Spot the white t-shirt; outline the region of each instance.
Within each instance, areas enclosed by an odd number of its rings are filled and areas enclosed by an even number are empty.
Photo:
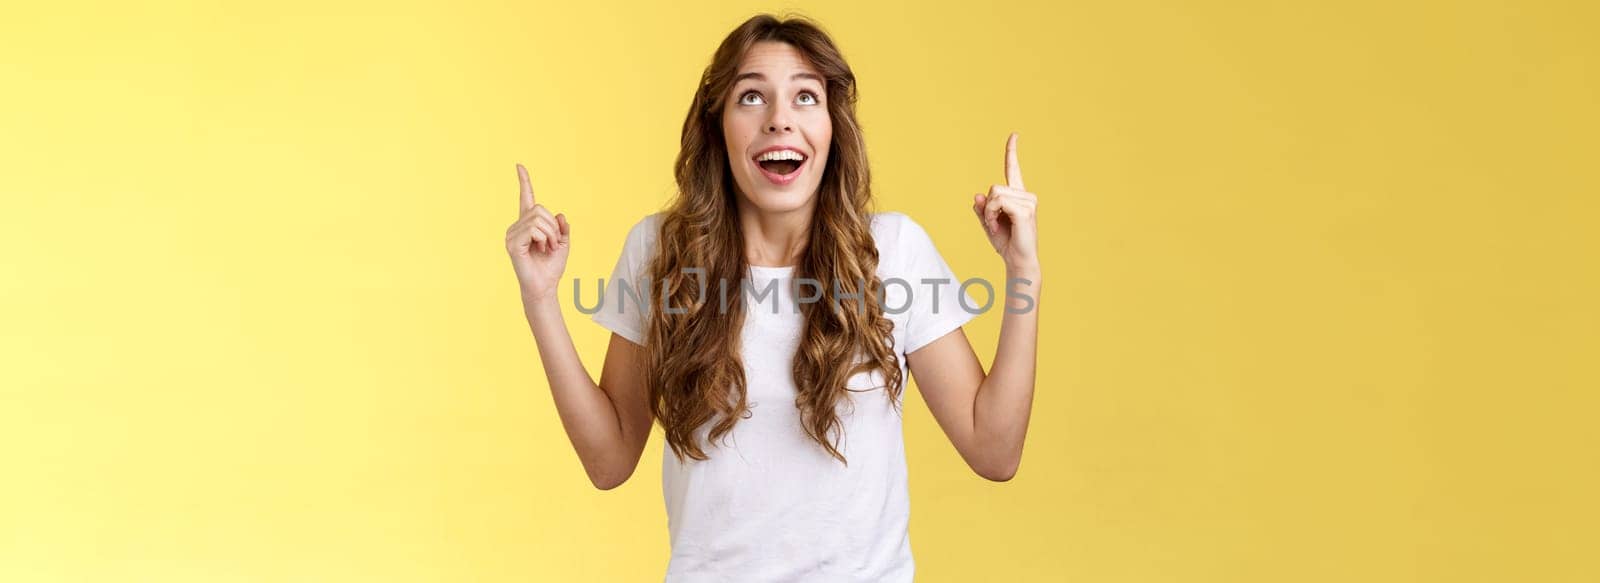
[[[797,393],[790,370],[803,324],[790,283],[793,267],[751,267],[750,291],[741,295],[739,282],[728,282],[728,302],[747,301],[741,348],[751,416],[739,420],[728,437],[708,444],[709,422],[695,433],[710,460],[678,459],[663,442],[663,486],[671,544],[667,583],[808,581],[893,583],[913,581],[914,566],[908,534],[909,500],[901,418],[881,389],[855,393],[838,407],[844,431],[837,446],[849,463],[847,468],[804,433],[794,399]],[[923,228],[902,213],[875,213],[871,228],[880,256],[877,274],[884,282],[886,314],[894,322],[893,345],[908,384],[904,355],[963,326],[981,306],[961,286]],[[638,222],[631,230],[594,319],[604,327],[643,346],[646,316],[632,295],[626,295],[615,282],[626,279],[636,291],[648,275],[641,275],[655,248],[660,216],[654,213]],[[850,388],[882,387],[881,372],[858,374],[847,383]],[[660,305],[654,280],[644,308]],[[768,296],[758,298],[773,278],[779,280]],[[707,292],[716,299],[719,285],[710,281]],[[824,298],[832,293],[831,282],[822,282]],[[803,286],[802,297],[818,293]],[[894,277],[907,284],[888,283]]]

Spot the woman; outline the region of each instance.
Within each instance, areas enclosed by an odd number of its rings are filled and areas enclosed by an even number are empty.
[[[908,535],[909,502],[899,406],[906,371],[910,371],[942,429],[974,472],[994,481],[1009,480],[1019,465],[1034,387],[1040,272],[1032,195],[1024,189],[1012,134],[1005,147],[1006,182],[974,197],[972,210],[1005,264],[1009,285],[997,354],[987,375],[961,329],[975,307],[922,228],[902,213],[872,213],[864,139],[855,117],[855,77],[830,38],[810,21],[761,15],[742,24],[724,40],[706,69],[685,121],[675,174],[679,192],[668,210],[639,221],[631,231],[594,319],[613,332],[598,385],[584,369],[563,320],[556,294],[571,244],[568,220],[536,203],[526,171],[520,164],[521,216],[507,231],[507,247],[521,286],[524,307],[563,424],[592,483],[603,490],[619,486],[634,472],[653,425],[661,423],[671,455],[663,455],[663,482],[672,546],[667,581],[911,581],[914,569]]]

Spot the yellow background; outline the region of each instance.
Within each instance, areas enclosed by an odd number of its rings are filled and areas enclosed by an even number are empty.
[[[698,74],[723,34],[758,9],[799,10],[824,22],[855,66],[880,208],[907,212],[927,227],[960,276],[1003,276],[968,208],[971,195],[1002,179],[1002,141],[1016,129],[1027,186],[1039,195],[1046,286],[1039,385],[1023,467],[1012,483],[988,483],[966,469],[913,391],[906,405],[918,581],[1270,582],[1293,581],[1598,581],[1600,316],[1597,11],[1592,2],[1143,2],[955,4],[850,2],[795,5],[562,3],[13,3],[0,16],[0,547],[0,581],[659,581],[668,555],[657,436],[630,482],[606,493],[589,486],[552,408],[501,241],[516,211],[515,161],[529,165],[541,201],[571,217],[576,241],[567,277],[606,277],[629,225],[667,200],[679,128]],[[570,328],[591,371],[599,371],[606,333],[572,311]],[[967,328],[981,356],[991,360],[1000,314],[991,312]]]

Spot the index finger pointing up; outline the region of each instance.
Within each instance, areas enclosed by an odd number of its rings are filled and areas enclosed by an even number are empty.
[[[519,215],[526,212],[534,206],[534,195],[527,172],[523,165],[519,163],[516,166],[518,174],[520,186],[519,205]]]
[[[1025,190],[1021,171],[1017,156],[1016,147],[1018,136],[1017,132],[1012,132],[1009,137],[1006,145],[1005,168],[1007,182],[1007,186],[1021,190]]]

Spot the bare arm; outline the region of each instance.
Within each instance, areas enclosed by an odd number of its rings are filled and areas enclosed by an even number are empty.
[[[598,488],[607,490],[623,484],[633,474],[648,439],[651,421],[640,365],[641,347],[613,332],[607,352],[600,383],[596,384],[582,364],[572,342],[558,304],[552,300],[524,300],[525,310],[561,422],[591,481]]]
[[[1006,481],[1014,476],[1020,465],[1024,441],[1031,414],[1036,375],[1038,312],[1036,303],[1025,313],[1006,313],[1002,322],[999,340],[991,370],[987,375],[963,330],[958,329],[908,355],[908,365],[930,410],[944,432],[970,467],[982,477],[996,481]],[[1039,276],[1016,273],[1007,276],[1028,278],[1033,284],[1015,286],[1015,293],[1039,300]],[[1016,311],[1029,307],[1021,298],[1011,298],[1006,304]]]
[[[563,215],[554,215],[536,202],[526,172],[519,163],[520,196],[519,219],[507,230],[507,250],[518,278],[525,315],[530,326],[561,422],[591,482],[599,489],[611,489],[625,482],[635,469],[646,444],[651,426],[647,392],[643,384],[641,347],[613,333],[599,384],[594,382],[581,361],[565,323],[556,292],[570,249],[570,228]]]
[[[1036,196],[1025,190],[1016,153],[1016,134],[1007,140],[1005,163],[1007,186],[992,185],[987,195],[975,195],[973,208],[991,243],[1005,261],[1007,278],[1006,307],[992,369],[986,374],[963,330],[957,329],[907,355],[908,365],[933,415],[963,458],[980,476],[997,481],[1010,480],[1019,468],[1032,407],[1036,376],[1038,321],[1042,277],[1037,254]]]

